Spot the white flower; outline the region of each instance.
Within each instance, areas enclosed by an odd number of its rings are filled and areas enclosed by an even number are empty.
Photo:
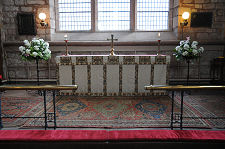
[[[204,48],[202,47],[200,47],[199,50],[202,54],[204,52]]]
[[[189,44],[191,42],[188,40],[186,40],[184,44]]]
[[[196,50],[194,50],[192,51],[194,55],[197,55],[198,53],[198,51]]]
[[[24,42],[25,46],[30,47],[31,45],[29,41],[28,40],[24,40]]]
[[[47,48],[46,50],[42,52],[45,54],[50,54],[52,52],[48,49]]]
[[[39,39],[39,41],[44,42],[44,40],[43,39]]]
[[[19,49],[20,53],[21,51],[21,56],[23,60],[29,60],[36,59],[37,57],[44,60],[48,60],[51,56],[51,51],[49,49],[49,43],[44,41],[43,39],[38,39],[34,38],[30,41],[26,40],[24,40],[24,45],[26,46],[20,46]]]
[[[32,42],[39,45],[40,43],[40,41],[38,39],[34,38],[33,37]]]
[[[42,45],[44,45],[44,47],[48,48],[49,47],[49,43],[47,42],[46,42]]]
[[[176,52],[172,55],[175,55],[177,60],[182,59],[192,59],[197,58],[201,56],[201,53],[203,53],[204,49],[203,47],[198,48],[198,42],[196,41],[191,42],[190,37],[187,37],[187,40],[184,40],[180,41],[180,46],[178,46],[172,51]]]
[[[24,46],[20,46],[19,49],[20,53],[21,52],[25,51],[25,47]]]
[[[197,49],[197,46],[192,44],[192,46],[190,46],[194,49]]]
[[[191,47],[187,44],[185,44],[184,46],[184,50],[185,48],[186,50],[190,48]]]
[[[39,51],[39,46],[34,46],[34,49],[37,51]]]
[[[192,43],[192,47],[194,45],[196,45],[197,47],[198,43],[197,41],[193,41]]]
[[[184,56],[188,55],[188,52],[186,51],[181,54]]]
[[[180,52],[182,49],[180,46],[177,46],[176,49],[176,51]]]
[[[180,46],[184,45],[185,41],[180,41]]]
[[[37,52],[33,52],[32,54],[35,58],[38,54]]]
[[[26,49],[26,54],[30,54],[31,49],[30,51],[30,49]]]

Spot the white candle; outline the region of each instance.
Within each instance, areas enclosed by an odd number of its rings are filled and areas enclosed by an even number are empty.
[[[66,33],[64,36],[64,37],[66,41],[68,37]]]
[[[160,33],[159,31],[158,36],[160,39]]]

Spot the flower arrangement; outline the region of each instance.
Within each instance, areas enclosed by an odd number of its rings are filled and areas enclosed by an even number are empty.
[[[175,53],[174,54],[177,60],[181,60],[183,59],[187,61],[189,61],[196,58],[200,57],[204,50],[204,48],[202,47],[199,48],[197,47],[198,43],[197,41],[193,41],[193,42],[190,41],[190,37],[187,37],[187,40],[180,41],[180,45],[175,48],[174,51]]]
[[[51,58],[51,51],[49,49],[49,43],[44,41],[43,39],[37,39],[35,38],[30,41],[26,40],[24,40],[24,46],[21,46],[20,45],[19,50],[21,53],[22,60],[28,60],[28,61],[40,59],[47,60],[50,58]]]

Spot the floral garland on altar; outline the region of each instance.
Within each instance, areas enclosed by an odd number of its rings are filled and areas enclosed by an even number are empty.
[[[187,37],[187,40],[184,40],[180,41],[180,45],[176,47],[173,51],[176,52],[172,55],[176,55],[175,56],[177,60],[181,60],[183,59],[187,61],[189,61],[193,59],[195,59],[201,56],[201,55],[204,51],[204,48],[202,47],[198,48],[197,45],[198,47],[198,42],[196,41],[191,42],[190,39],[190,37]]]
[[[51,51],[49,49],[49,43],[44,41],[43,39],[38,39],[34,38],[30,41],[26,40],[24,40],[24,46],[20,46],[19,49],[19,50],[21,53],[22,60],[28,60],[28,61],[40,59],[45,60],[49,60],[47,59],[51,58]]]

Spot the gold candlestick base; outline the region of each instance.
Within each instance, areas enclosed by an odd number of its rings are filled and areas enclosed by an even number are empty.
[[[157,55],[160,55],[160,44],[161,40],[158,40],[158,46]]]
[[[110,56],[115,56],[116,54],[115,55],[114,50],[115,49],[111,48]]]
[[[66,49],[65,56],[68,56],[69,55],[68,48],[67,44],[68,40],[65,40],[66,45]]]

